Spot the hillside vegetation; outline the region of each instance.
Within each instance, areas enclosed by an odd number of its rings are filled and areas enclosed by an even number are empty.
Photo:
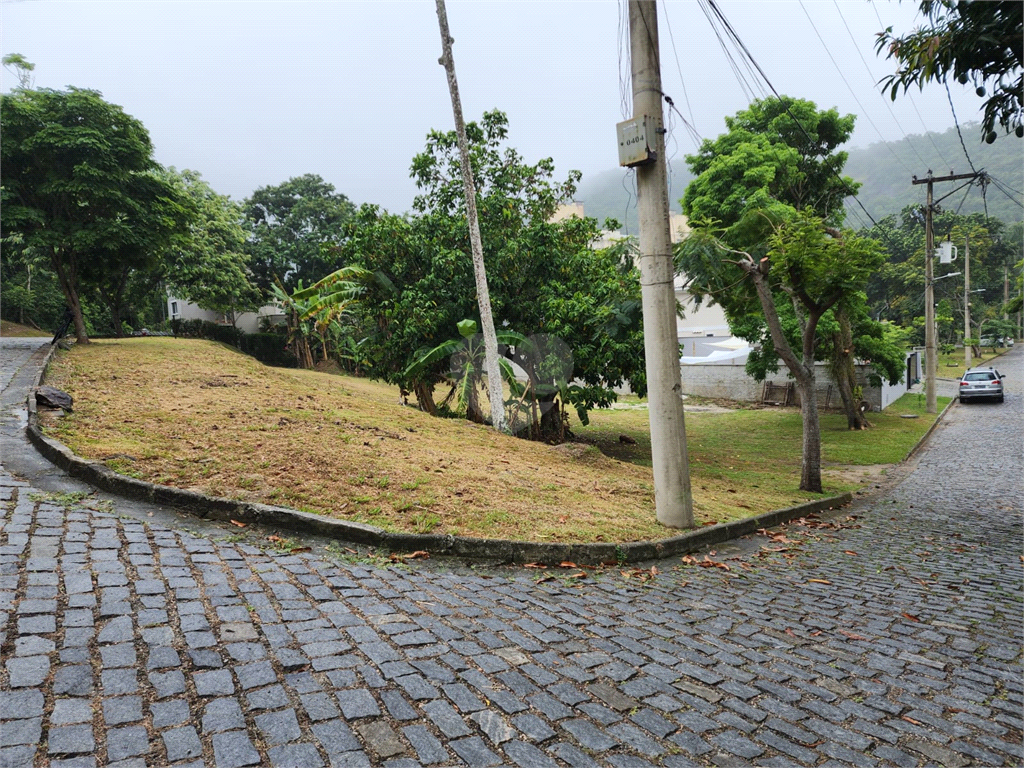
[[[911,175],[924,179],[929,169],[937,176],[971,172],[955,127],[944,132],[914,135],[897,142],[879,142],[864,148],[850,150],[845,174],[864,184],[857,197],[875,219],[898,213],[906,205],[922,205],[925,200],[925,185],[913,186]],[[1012,136],[1002,137],[990,145],[981,142],[978,124],[968,124],[961,129],[966,147],[975,168],[987,172],[1014,190],[1021,190],[1024,179],[1024,141]],[[988,188],[985,200],[978,189],[972,189],[964,201],[959,213],[966,214],[984,212],[987,198],[988,214],[1009,224],[1023,219],[1024,209],[993,186]],[[961,192],[940,203],[945,210],[957,210],[965,192]],[[951,192],[954,187],[947,183],[942,189],[936,188],[936,196]],[[851,217],[850,224],[860,221],[855,217]],[[909,174],[904,165],[914,172]]]
[[[925,177],[929,168],[936,175],[971,172],[955,128],[942,133],[917,134],[896,142],[878,142],[863,148],[847,149],[849,156],[844,174],[863,184],[857,198],[876,220],[899,211],[907,205],[924,204],[924,187],[911,184],[911,176]],[[576,198],[584,203],[586,214],[602,223],[606,217],[612,217],[623,223],[625,233],[634,235],[638,233],[634,174],[626,169],[611,169],[583,179]],[[991,145],[981,143],[978,124],[967,124],[960,129],[975,169],[986,171],[1014,190],[1024,189],[1024,141],[1011,136],[1000,138]],[[988,214],[1009,223],[1024,220],[1024,209],[996,188],[990,187],[987,193]],[[679,201],[692,177],[683,158],[678,156],[671,162],[670,201],[673,212],[680,212]],[[984,211],[986,202],[975,188],[967,197],[960,212],[966,214]],[[859,206],[848,201],[848,207],[856,209],[858,215],[851,216],[849,222],[854,228],[867,223]],[[942,205],[946,210],[956,210],[963,196],[962,192],[946,200]],[[952,191],[949,186],[941,194]]]

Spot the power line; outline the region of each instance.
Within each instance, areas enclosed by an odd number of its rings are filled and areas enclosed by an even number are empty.
[[[702,140],[701,136],[676,107],[672,98],[663,91],[659,91],[660,94],[680,118],[683,123],[687,128],[698,150],[699,150]],[[644,24],[644,26],[651,48],[657,50],[660,46],[655,46],[653,36],[642,8],[641,6],[639,9],[639,15]]]
[[[944,156],[941,150],[934,140],[932,136],[931,130],[925,121],[918,108],[915,99],[910,91],[906,91],[904,95],[913,108],[925,132],[925,135],[946,167],[952,167],[952,165]],[[876,1],[872,0],[870,2],[880,26],[884,29],[888,27],[882,20],[878,12]]]
[[[872,83],[876,83],[875,77],[861,51],[856,39],[853,34],[841,10],[838,0],[833,0],[833,3],[845,27],[857,53],[865,68]],[[928,164],[917,150],[913,143],[909,141],[909,137],[899,121],[893,109],[889,100],[880,92],[878,94],[882,100],[900,131],[907,140],[910,147],[924,166]]]
[[[701,0],[707,2],[715,14],[724,24],[730,35],[760,74],[763,79],[810,144],[814,144],[812,137],[793,113],[786,102],[781,96],[730,24],[714,0]],[[825,166],[839,181],[842,186],[864,212],[872,223],[877,227],[877,222],[856,196],[846,181],[835,168],[826,162]]]
[[[693,116],[692,107],[689,100],[684,78],[683,77],[680,63],[669,18],[667,4],[663,4],[664,13],[674,56],[688,111],[690,118],[690,122],[696,132],[695,120]]]
[[[965,144],[963,138],[951,96],[948,82],[947,80],[944,84],[957,133],[964,153],[972,172],[978,173],[977,172],[969,155]]]
[[[707,19],[732,70],[736,79],[748,102],[754,101],[754,90],[750,83],[746,80],[723,37],[715,21],[713,16],[707,7],[705,0],[699,0],[699,6]]]
[[[1024,204],[1009,192],[1014,190],[993,177],[989,176],[988,178],[996,187],[1000,192],[1017,205],[1024,208]]]
[[[628,19],[627,6],[628,0],[622,0],[618,5],[618,67],[621,113],[624,120],[629,118],[631,111],[631,52],[628,43]]]
[[[961,209],[969,194],[971,190],[971,185],[969,184],[964,186],[968,187],[967,188],[962,199],[959,204],[954,215],[959,215]]]
[[[627,194],[627,200],[624,212],[623,228],[626,230],[626,235],[629,236],[629,229],[628,220],[630,208],[636,208],[633,190],[627,186],[627,178],[632,178],[632,185],[635,189],[635,168],[629,167],[626,174],[621,177],[621,181],[622,187]]]
[[[999,180],[995,179],[991,174],[988,174],[988,178],[994,182],[995,182],[1018,194],[1024,194],[1020,190],[1016,189],[1008,184]]]
[[[891,146],[886,140],[850,85],[828,46],[819,32],[802,0],[799,0],[799,4],[815,33],[844,83],[845,84],[864,115],[886,147],[899,164],[903,166],[908,173],[912,174],[913,172],[894,151]]]
[[[975,181],[969,180],[964,184],[959,187],[957,187],[950,192],[946,194],[941,197],[933,199],[933,204],[936,204],[958,192],[961,189],[967,187],[969,192],[971,187]]]

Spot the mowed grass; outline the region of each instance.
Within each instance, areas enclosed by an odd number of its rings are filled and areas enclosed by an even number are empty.
[[[964,350],[960,348],[951,353],[940,353],[937,358],[937,374],[938,378],[960,379],[965,371],[965,357]],[[980,358],[972,354],[971,367],[977,367],[986,366],[1006,352],[1007,348],[997,348],[997,352],[993,353],[990,347],[984,347]]]
[[[801,459],[802,422],[798,408],[748,408],[727,412],[687,412],[685,423],[694,497],[700,500],[704,515],[721,522],[813,499],[817,495],[798,491]],[[828,495],[853,490],[884,471],[884,466],[901,462],[936,418],[925,413],[924,397],[908,393],[884,412],[869,414],[872,430],[849,431],[843,413],[820,413],[824,488]],[[592,412],[589,427],[575,426],[574,431],[610,456],[650,467],[651,457],[647,410],[617,410]],[[636,441],[635,445],[619,441],[622,434]],[[939,398],[940,410],[950,399]],[[917,415],[913,420],[902,415]]]
[[[7,320],[0,320],[0,337],[51,337],[54,333],[44,331]]]
[[[660,538],[675,532],[656,523],[646,409],[594,411],[589,427],[572,426],[583,443],[554,447],[506,436],[462,420],[436,418],[398,403],[398,389],[358,378],[267,367],[227,347],[210,342],[167,338],[141,338],[98,342],[62,354],[51,367],[48,382],[75,396],[75,411],[45,428],[83,457],[100,460],[117,471],[154,482],[236,499],[277,504],[399,531],[550,541],[629,541]],[[800,417],[791,410],[739,410],[726,413],[690,413],[686,422],[697,525],[749,516],[816,497],[799,491]],[[841,416],[823,415],[824,456],[830,466],[826,472],[827,494],[853,489],[863,481],[846,464],[877,465],[900,461],[930,424],[930,418],[900,419],[915,402],[892,414],[872,414],[875,430],[850,434]],[[619,441],[620,434],[636,439],[634,446]]]

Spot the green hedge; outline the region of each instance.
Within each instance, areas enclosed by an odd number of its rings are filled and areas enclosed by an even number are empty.
[[[279,367],[295,367],[296,363],[294,356],[286,349],[287,340],[285,336],[273,333],[264,333],[248,334],[232,326],[219,324],[200,319],[186,320],[175,319],[170,322],[175,337],[209,339],[230,345],[268,365]]]

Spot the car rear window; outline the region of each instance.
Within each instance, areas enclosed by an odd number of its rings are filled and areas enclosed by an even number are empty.
[[[965,376],[965,380],[970,381],[987,381],[996,379],[995,374],[990,372],[984,372],[982,373],[969,373]]]

